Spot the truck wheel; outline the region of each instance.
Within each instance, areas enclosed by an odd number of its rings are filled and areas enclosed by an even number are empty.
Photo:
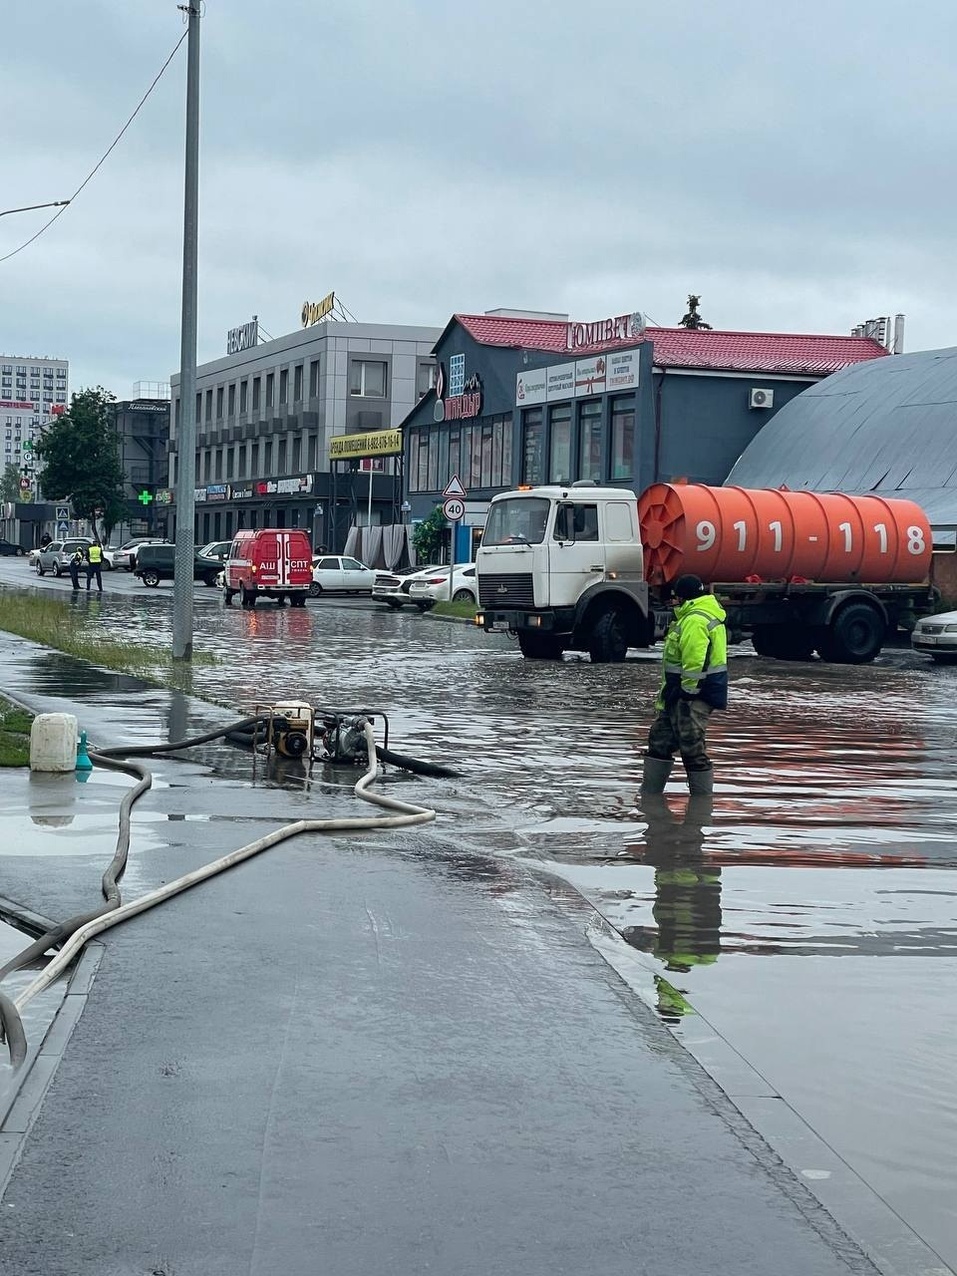
[[[588,648],[592,663],[620,663],[625,660],[627,649],[627,639],[621,615],[613,608],[600,616],[589,639]]]
[[[811,659],[815,646],[815,636],[805,628],[780,625],[759,625],[754,628],[752,635],[752,642],[757,655],[791,661],[805,661]]]
[[[224,606],[231,606],[233,598],[236,592],[227,588],[224,591]]]
[[[145,569],[142,574],[142,580],[144,585],[151,587],[157,587],[160,579],[158,573],[155,569]]]
[[[523,632],[518,633],[518,641],[523,657],[527,659],[552,660],[561,660],[564,648],[564,644],[561,639],[553,634],[528,632]]]
[[[874,608],[866,603],[850,603],[839,611],[828,627],[818,646],[818,650],[823,659],[833,663],[852,664],[863,664],[871,661],[879,654],[885,634],[885,626],[882,618]]]
[[[256,600],[256,592],[247,589],[245,584],[241,584],[240,591],[241,605],[245,608],[251,608],[255,606]]]
[[[305,606],[306,600],[306,594],[301,592],[290,596],[290,602],[293,607],[301,608]]]

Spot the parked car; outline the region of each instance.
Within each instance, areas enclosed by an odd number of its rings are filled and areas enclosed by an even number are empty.
[[[171,543],[142,544],[137,548],[134,574],[139,577],[146,586],[155,587],[163,580],[170,580],[174,578],[176,546]],[[207,587],[214,587],[222,570],[221,564],[217,561],[194,554],[193,565],[193,580],[201,580]]]
[[[416,577],[433,573],[438,569],[438,565],[425,565],[427,566],[410,567],[397,572],[377,572],[372,593],[373,600],[383,602],[393,610],[398,610],[407,605],[412,605],[409,593],[411,583]]]
[[[444,566],[430,572],[420,573],[411,580],[409,592],[410,601],[421,611],[429,610],[438,601],[447,601],[449,597],[449,566]],[[478,603],[475,564],[462,564],[455,566],[452,581],[452,601]]]
[[[930,655],[936,663],[957,663],[957,611],[951,611],[924,618],[919,621],[912,633],[912,645],[913,649]]]
[[[313,558],[313,580],[309,590],[309,595],[314,598],[324,593],[344,593],[371,594],[377,573],[352,557],[333,555],[323,555]]]
[[[232,541],[227,539],[226,541],[213,542],[205,545],[198,551],[199,557],[207,557],[215,559],[221,563],[225,562],[228,557]]]
[[[4,538],[0,538],[0,556],[23,556],[28,552],[21,546]]]
[[[111,569],[125,568],[131,572],[135,571],[138,548],[144,545],[171,544],[162,538],[139,537],[129,540],[113,551],[105,551],[104,557],[108,562]]]
[[[36,574],[42,577],[48,570],[56,577],[68,572],[70,559],[78,548],[85,553],[89,545],[93,543],[92,538],[83,537],[51,542],[46,546],[40,549],[37,554],[35,566]]]

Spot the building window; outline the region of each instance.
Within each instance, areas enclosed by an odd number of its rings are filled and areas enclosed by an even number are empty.
[[[206,449],[203,456],[204,481],[208,482],[211,477],[211,473],[212,457],[210,449]]]
[[[216,414],[217,420],[222,420],[224,413],[224,387],[218,387],[216,394]]]
[[[257,411],[260,406],[260,400],[261,378],[257,376],[253,378],[252,399],[252,407],[253,411]]]
[[[292,473],[298,473],[301,467],[301,459],[302,445],[301,436],[297,435],[293,437],[292,456]]]
[[[202,419],[202,393],[197,391],[195,406],[195,419],[194,423],[197,425],[201,423]]]
[[[228,389],[228,416],[232,418],[235,414],[236,392],[236,388],[235,384],[231,384]]]
[[[212,389],[206,390],[206,412],[205,419],[208,424],[213,418],[213,393]]]
[[[349,394],[355,396],[382,398],[386,397],[386,374],[387,366],[385,362],[377,361],[354,360],[350,367]]]
[[[307,463],[306,467],[309,471],[313,471],[316,467],[317,449],[317,435],[310,434],[308,438]]]
[[[550,432],[548,480],[554,483],[570,482],[572,465],[571,426],[571,404],[552,407],[549,413]]]
[[[241,478],[247,477],[247,472],[246,468],[247,460],[247,448],[246,444],[240,444],[238,450],[237,476]]]
[[[265,406],[268,408],[273,406],[274,402],[274,373],[269,373],[266,375],[265,398]]]
[[[235,454],[235,448],[231,446],[226,449],[226,478],[230,479],[234,477]]]
[[[449,469],[450,475],[458,475],[461,479],[461,432],[459,428],[455,427],[450,430],[449,439]]]
[[[303,382],[303,365],[297,365],[294,370],[294,391],[293,396],[294,402],[299,402],[302,400]]]
[[[279,396],[279,405],[285,405],[288,401],[288,370],[284,369],[280,371]]]
[[[254,478],[258,476],[259,472],[259,453],[260,449],[258,443],[255,442],[250,445],[250,477]]]
[[[263,443],[263,473],[268,476],[272,474],[272,459],[273,449],[272,440],[268,440]]]
[[[417,366],[416,381],[416,398],[421,399],[436,385],[437,367],[434,362],[419,362]]]
[[[544,430],[542,408],[525,409],[522,414],[522,441],[523,449],[521,482],[531,484],[539,484],[543,482],[544,468]]]
[[[217,448],[215,452],[215,479],[218,481],[222,480],[223,476],[223,448]]]
[[[287,470],[287,442],[284,437],[278,440],[277,473],[284,475]]]
[[[320,359],[310,361],[309,395],[311,399],[317,397],[319,393],[320,365]]]
[[[601,482],[603,474],[602,421],[602,403],[598,400],[581,404],[579,409],[580,431],[580,461],[578,477]]]
[[[174,429],[178,434],[181,424],[181,401],[178,397],[174,403]]]
[[[243,380],[240,384],[240,414],[243,415],[247,412],[248,404],[248,380]]]
[[[635,474],[634,457],[635,429],[635,398],[626,398],[613,400],[611,420],[611,477],[613,481],[633,478]]]

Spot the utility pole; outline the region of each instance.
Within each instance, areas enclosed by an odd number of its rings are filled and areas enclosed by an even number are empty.
[[[183,266],[180,379],[180,427],[177,438],[176,525],[173,614],[173,660],[191,661],[193,641],[193,589],[196,415],[195,406],[197,333],[198,189],[199,149],[200,29],[200,0],[188,0],[187,4],[178,6],[188,17]]]

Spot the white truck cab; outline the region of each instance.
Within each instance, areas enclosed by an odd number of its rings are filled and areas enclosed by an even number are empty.
[[[523,654],[528,658],[559,659],[565,649],[588,651],[595,662],[623,661],[627,647],[649,646],[654,630],[644,578],[636,496],[633,491],[578,482],[568,485],[550,485],[512,491],[493,498],[476,561],[479,601],[476,623],[488,631],[506,631],[516,636]]]

